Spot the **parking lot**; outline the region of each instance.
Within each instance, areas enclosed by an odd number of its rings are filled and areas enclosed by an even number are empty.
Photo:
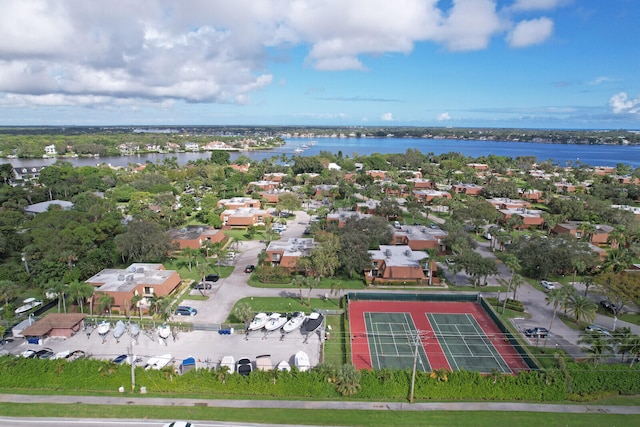
[[[133,353],[139,360],[135,365],[144,366],[150,357],[167,354],[171,354],[176,369],[182,360],[188,357],[194,357],[201,368],[216,368],[223,356],[232,356],[237,360],[242,357],[247,357],[255,362],[256,356],[270,354],[274,366],[284,359],[293,366],[293,357],[300,349],[308,354],[313,366],[318,362],[321,339],[318,333],[311,334],[307,339],[299,329],[283,337],[279,331],[267,334],[262,331],[256,331],[247,335],[240,333],[221,335],[216,331],[197,331],[187,332],[175,327],[168,339],[161,339],[155,329],[141,332],[136,341],[127,332],[117,342],[111,330],[103,339],[94,328],[89,328],[68,339],[58,338],[49,338],[41,345],[32,345],[17,339],[13,344],[11,353],[18,355],[29,349],[38,350],[48,346],[55,353],[66,351],[82,350],[93,358],[112,360],[119,355]]]

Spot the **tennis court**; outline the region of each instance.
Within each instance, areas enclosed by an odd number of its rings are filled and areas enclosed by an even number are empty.
[[[500,372],[508,374],[531,368],[511,343],[509,337],[502,332],[479,304],[474,302],[440,301],[395,301],[359,300],[349,302],[349,320],[351,336],[351,356],[353,364],[359,369],[412,369],[418,339],[417,370],[430,371],[439,369],[476,371],[483,373]]]
[[[441,346],[449,364],[453,370],[465,369],[471,371],[490,372],[496,370],[502,373],[513,373],[508,365],[472,315],[468,314],[443,314],[427,313],[427,317],[433,328],[435,335]]]
[[[404,369],[408,367],[412,367],[415,353],[417,334],[417,330],[410,313],[364,313],[366,326],[368,333],[370,353],[376,369],[388,368],[397,369]],[[418,348],[417,369],[427,372],[432,371],[424,348],[421,344]]]

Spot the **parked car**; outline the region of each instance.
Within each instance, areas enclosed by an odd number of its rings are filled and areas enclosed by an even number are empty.
[[[212,289],[212,284],[209,282],[199,282],[193,286],[194,289],[199,290],[208,290]]]
[[[33,357],[36,358],[45,359],[49,359],[54,356],[55,353],[49,348],[45,348],[40,350],[36,351]]]
[[[248,376],[252,371],[252,363],[250,359],[248,358],[242,358],[238,360],[237,365],[236,371],[241,375],[244,376]]]
[[[530,337],[546,338],[549,333],[548,329],[547,329],[543,327],[533,327],[535,328],[530,328],[525,330],[524,332],[525,336]]]
[[[556,283],[545,280],[541,280],[540,284],[547,292],[556,288]]]
[[[612,335],[611,334],[608,330],[602,327],[594,325],[590,325],[585,328],[585,332],[601,334],[608,336]]]
[[[219,275],[217,274],[209,274],[205,276],[205,281],[208,282],[217,282],[219,279]]]
[[[198,313],[196,309],[188,306],[178,306],[174,313],[177,316],[194,316]]]
[[[254,265],[247,265],[244,270],[245,273],[252,273],[254,271],[255,267]]]
[[[619,310],[616,304],[613,303],[607,300],[603,300],[598,304],[604,309],[608,311],[613,314],[617,314]]]
[[[401,225],[399,221],[394,221],[393,224],[394,228],[399,229],[401,228]]]
[[[430,223],[429,226],[432,230],[433,229],[437,228],[436,224],[434,223]]]
[[[121,364],[124,362],[128,361],[128,355],[126,354],[121,354],[113,359],[112,362],[116,364]]]

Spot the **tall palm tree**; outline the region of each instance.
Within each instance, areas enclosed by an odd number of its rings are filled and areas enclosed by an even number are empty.
[[[186,247],[181,251],[181,255],[185,257],[188,264],[189,271],[192,271],[192,262],[198,252],[198,250],[190,247]]]
[[[138,294],[136,294],[132,297],[131,302],[131,306],[133,307],[137,307],[139,314],[140,320],[142,320],[142,309],[140,305],[140,301],[141,302],[143,298],[142,295]]]
[[[586,352],[589,354],[588,359],[594,363],[595,367],[603,360],[613,353],[613,348],[602,333],[594,332],[596,333],[586,333],[582,335],[578,342],[580,344],[587,344]]]
[[[550,291],[547,295],[545,299],[547,305],[553,305],[553,314],[548,328],[549,332],[546,336],[543,344],[543,348],[545,347],[547,342],[548,336],[551,332],[553,323],[556,317],[558,309],[562,303],[564,298],[564,292],[559,288],[555,288]]]
[[[97,302],[99,311],[102,313],[106,312],[108,309],[110,313],[111,312],[110,308],[113,303],[113,297],[110,295],[106,293],[102,293],[98,298]]]
[[[69,284],[69,293],[72,297],[75,302],[79,305],[81,309],[81,313],[84,313],[83,308],[84,304],[88,298],[92,296],[95,288],[91,285],[85,282],[75,281]]]
[[[10,280],[0,280],[0,298],[4,300],[4,304],[7,305],[9,301],[15,298],[18,294],[19,287],[16,283]]]
[[[61,281],[57,280],[49,280],[48,287],[52,293],[56,294],[58,301],[58,312],[60,314],[61,302],[63,307],[63,312],[66,313],[66,300],[65,296],[67,289],[67,284]]]
[[[567,303],[569,312],[572,314],[576,323],[581,320],[588,322],[592,322],[596,317],[597,305],[590,298],[580,295],[576,293],[570,297]]]
[[[505,299],[503,303],[502,311],[503,315],[505,311],[509,293],[515,277],[517,273],[520,269],[521,265],[517,257],[511,254],[509,254],[504,262],[511,272],[510,278],[508,282],[507,289],[505,295]]]
[[[631,344],[633,340],[636,335],[632,333],[630,327],[623,327],[619,328],[612,332],[611,338],[613,342],[617,347],[618,351],[621,355],[621,362],[624,362],[625,355],[629,353],[632,348]]]

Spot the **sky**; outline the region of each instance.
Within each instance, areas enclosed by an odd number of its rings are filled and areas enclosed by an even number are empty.
[[[63,125],[67,126],[150,125],[417,126],[594,129],[640,129],[640,0],[132,0],[0,0],[0,125]]]

